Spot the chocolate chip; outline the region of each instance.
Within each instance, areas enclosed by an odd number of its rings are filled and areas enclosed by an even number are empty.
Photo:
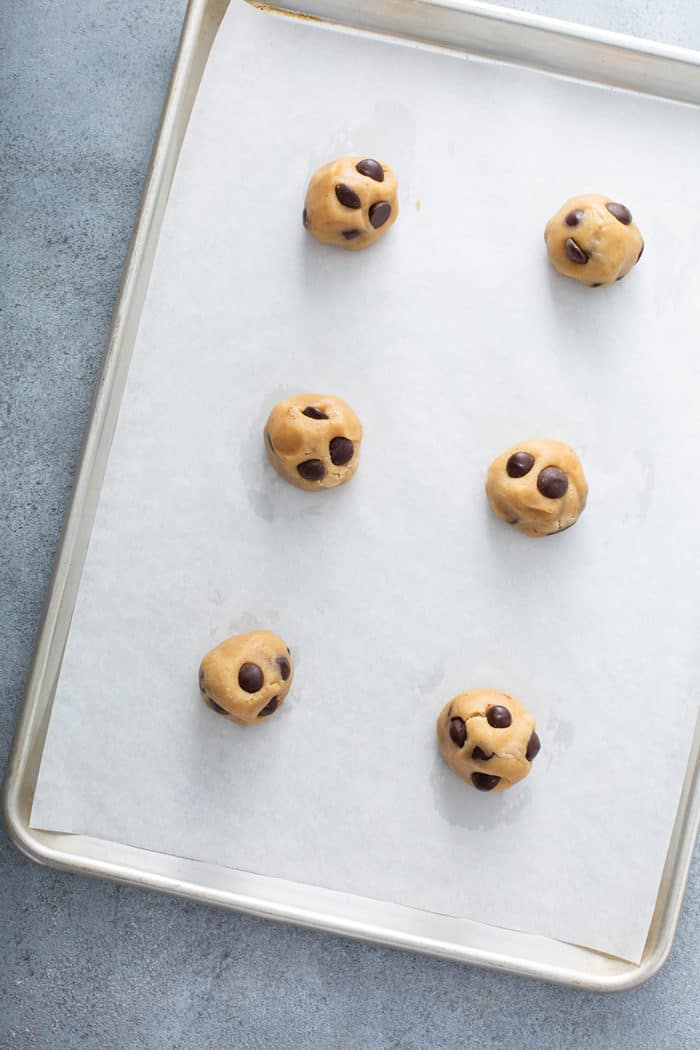
[[[606,203],[607,210],[620,222],[625,225],[631,224],[632,220],[632,215],[629,209],[625,205],[615,202]]]
[[[543,496],[550,499],[558,499],[564,496],[568,490],[569,482],[567,474],[558,467],[550,466],[545,468],[540,472],[537,483],[538,489]]]
[[[275,451],[272,439],[270,433],[268,432],[270,431],[266,432],[266,437],[268,444],[270,448],[273,452]]]
[[[506,728],[510,726],[512,721],[512,717],[510,712],[505,706],[499,705],[494,705],[487,710],[486,715],[487,722],[491,727],[498,728]]]
[[[344,465],[352,459],[354,452],[354,446],[352,441],[344,437],[336,437],[331,440],[329,447],[329,451],[331,460],[334,465],[339,466]]]
[[[541,743],[537,733],[533,731],[529,739],[526,750],[525,757],[531,763],[541,749]]]
[[[477,760],[483,761],[487,761],[494,757],[493,753],[491,754],[486,754],[481,748],[477,746],[473,750],[471,754],[471,758]]]
[[[566,254],[571,261],[578,264],[584,264],[588,262],[588,256],[573,238],[567,238],[565,245]]]
[[[344,239],[349,240],[355,239],[361,235],[362,231],[358,229],[350,229],[342,231],[342,235]]]
[[[318,459],[310,459],[297,465],[297,470],[301,477],[308,481],[321,481],[325,475],[325,468],[323,462]]]
[[[317,420],[324,420],[328,419],[328,416],[320,410],[312,406],[308,406],[304,408],[302,414],[310,418]]]
[[[379,182],[384,182],[384,171],[382,165],[377,161],[371,158],[367,158],[360,161],[356,166],[356,170],[362,174]]]
[[[637,262],[640,260],[644,250],[645,244],[643,241],[640,249],[639,254],[636,261]]]
[[[289,662],[285,657],[281,657],[277,659],[277,663],[280,669],[280,673],[283,681],[285,681],[289,679],[291,672],[291,667]]]
[[[584,211],[580,209],[575,209],[566,214],[564,221],[568,227],[576,227],[582,220],[584,215]]]
[[[257,664],[250,662],[246,662],[241,666],[238,676],[238,685],[246,692],[251,693],[255,693],[261,689],[264,681],[263,673],[261,669]]]
[[[230,713],[228,711],[216,703],[211,697],[207,697],[207,702],[210,707],[215,711],[220,714],[228,715]]]
[[[461,718],[455,717],[450,720],[449,735],[452,741],[459,747],[463,747],[467,737],[466,725]]]
[[[275,696],[259,711],[257,717],[260,718],[270,715],[277,709],[279,702],[279,697]]]
[[[361,208],[361,200],[357,193],[350,187],[346,184],[340,183],[335,186],[336,197],[343,206],[353,209],[357,209]]]
[[[621,281],[624,277],[625,275],[623,274],[616,278],[616,281]]]
[[[507,461],[506,468],[507,474],[512,478],[519,478],[528,474],[534,465],[535,459],[532,455],[526,452],[519,451],[512,454]]]
[[[385,201],[381,201],[372,205],[369,210],[369,219],[373,228],[379,228],[388,220],[391,214],[391,205]]]
[[[602,282],[595,282],[591,284],[590,287],[596,288],[602,286]]]
[[[303,211],[302,219],[304,228],[308,228],[308,213],[306,208],[304,208]]]
[[[204,673],[203,668],[200,667],[198,676],[199,684],[200,691],[204,692]]]
[[[288,646],[287,648],[287,652],[290,656],[291,654],[291,650]]]
[[[472,774],[472,783],[479,791],[491,791],[497,786],[501,779],[499,776],[477,772]]]

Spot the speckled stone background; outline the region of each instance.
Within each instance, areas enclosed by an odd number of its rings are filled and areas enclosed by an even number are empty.
[[[697,855],[671,957],[660,975],[644,987],[620,996],[587,994],[342,940],[40,868],[23,858],[0,830],[0,1047],[113,1050],[214,1048],[489,1048],[683,1050],[697,1047],[700,1028],[700,868]],[[0,765],[7,755],[118,282],[186,5],[184,0],[1,0],[0,22]],[[694,0],[502,0],[510,5],[700,49],[700,5]]]

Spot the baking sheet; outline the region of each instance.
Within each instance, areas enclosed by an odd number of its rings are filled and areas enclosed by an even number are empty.
[[[229,12],[212,54],[175,179],[63,668],[35,799],[32,825],[80,832],[569,940],[637,961],[641,954],[687,758],[697,703],[696,522],[692,451],[698,428],[686,391],[697,377],[690,325],[699,269],[691,254],[698,223],[687,211],[698,147],[695,109],[294,24],[235,5]],[[453,779],[434,751],[433,722],[441,703],[463,688],[480,683],[514,692],[536,713],[544,746],[534,776],[505,796],[478,796]],[[552,434],[580,448],[591,484],[591,505],[577,529],[541,545],[513,533],[489,516],[482,494],[483,473],[492,456],[525,435]],[[313,388],[340,393],[358,409],[367,429],[361,469],[349,488],[314,498],[285,486],[265,463],[259,431],[277,397]],[[333,252],[302,235],[298,213],[310,170],[328,158],[350,150],[385,157],[399,172],[403,215],[384,241],[362,255]],[[643,266],[617,288],[590,292],[550,273],[540,245],[544,219],[570,192],[601,188],[632,205],[648,242]],[[295,651],[295,690],[280,716],[252,733],[222,723],[197,700],[196,669],[201,653],[226,633],[261,625],[280,631]]]

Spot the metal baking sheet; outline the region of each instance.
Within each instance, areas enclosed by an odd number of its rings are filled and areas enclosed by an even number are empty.
[[[533,935],[515,934],[463,920],[456,920],[319,890],[221,868],[218,879],[211,877],[210,866],[164,858],[156,865],[153,853],[113,846],[76,836],[55,836],[29,830],[27,816],[52,692],[96,495],[94,491],[100,481],[108,441],[113,425],[140,305],[127,302],[135,294],[142,297],[149,259],[143,257],[144,248],[152,253],[157,223],[151,225],[152,208],[162,208],[186,114],[216,21],[216,12],[205,5],[191,5],[142,215],[125,277],[120,306],[135,307],[115,314],[115,326],[105,362],[104,381],[99,388],[76,495],[57,567],[57,572],[7,781],[5,801],[10,828],[23,846],[38,859],[191,893],[193,880],[199,883],[198,896],[251,910],[458,958],[597,987],[624,987],[643,979],[657,968],[669,946],[697,821],[697,799],[691,779],[696,768],[697,749],[689,769],[656,912],[642,965],[638,967]],[[82,545],[69,565],[67,548],[77,539]],[[462,15],[484,19],[484,13],[464,5]],[[689,56],[677,55],[678,69],[687,72]],[[538,26],[551,45],[553,27]],[[678,97],[687,97],[680,71]],[[600,47],[624,47],[624,43],[604,41]],[[137,855],[143,862],[138,876],[133,866]],[[494,17],[491,34],[497,38],[499,19]],[[664,48],[664,69],[673,59]],[[429,5],[407,5],[407,16],[416,8]],[[127,319],[131,326],[128,333],[121,327]],[[54,661],[47,659],[52,641]],[[100,401],[108,386],[110,397]],[[142,265],[134,270],[134,256]],[[591,35],[583,42],[590,48]]]

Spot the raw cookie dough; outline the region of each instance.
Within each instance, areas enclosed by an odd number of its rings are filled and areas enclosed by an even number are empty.
[[[574,450],[559,441],[542,439],[524,441],[500,455],[489,467],[486,484],[486,495],[495,514],[528,536],[537,537],[558,533],[574,525],[586,506],[588,487],[581,463]]]
[[[355,251],[363,249],[378,240],[395,221],[398,215],[397,181],[391,169],[386,165],[373,159],[359,156],[346,156],[324,165],[315,172],[308,185],[303,214],[303,225],[319,241]]]
[[[545,240],[550,260],[558,272],[593,287],[611,284],[625,276],[640,259],[644,246],[643,238],[627,207],[602,195],[588,194],[569,199],[549,221],[545,229]]]
[[[357,470],[362,436],[362,426],[359,419],[349,405],[337,397],[318,394],[301,394],[279,402],[271,412],[264,429],[265,445],[269,460],[281,476],[294,485],[308,491],[331,488],[344,484],[351,479]]]
[[[207,654],[202,660],[199,671],[199,687],[203,698],[213,710],[226,715],[239,725],[253,725],[263,721],[281,707],[290,689],[294,672],[294,666],[289,649],[277,635],[268,631],[255,631],[228,638]]]
[[[437,721],[438,744],[443,757],[452,771],[465,781],[481,791],[502,792],[527,776],[540,749],[540,742],[534,717],[513,697],[496,691],[476,689],[459,694],[443,707]]]

